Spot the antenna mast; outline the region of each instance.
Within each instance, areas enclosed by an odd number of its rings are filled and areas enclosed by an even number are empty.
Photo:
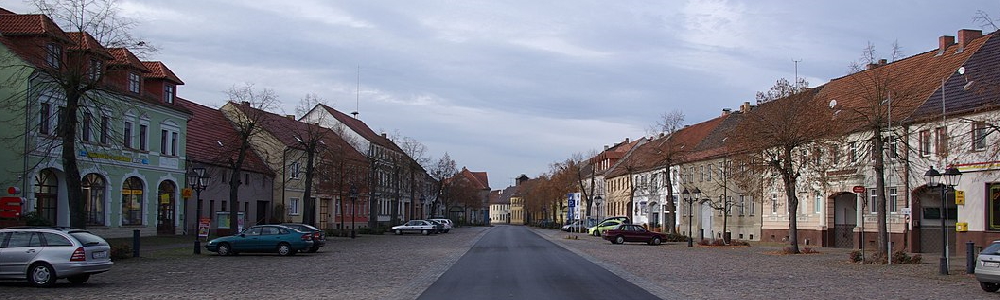
[[[795,76],[794,81],[795,89],[798,90],[800,89],[799,85],[797,67],[798,63],[802,61],[802,59],[797,60],[793,59],[792,60],[794,64],[794,72]]]
[[[358,65],[357,70],[357,78],[356,99],[356,109],[352,112],[351,113],[356,120],[358,118],[359,110],[360,87],[360,65]]]

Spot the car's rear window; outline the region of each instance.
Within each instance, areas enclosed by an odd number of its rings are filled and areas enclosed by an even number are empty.
[[[70,235],[77,239],[84,247],[90,246],[108,246],[107,242],[102,238],[89,232],[83,231],[75,231],[70,233]]]
[[[1000,254],[1000,242],[995,242],[990,245],[981,251],[981,253],[985,254],[994,255]]]

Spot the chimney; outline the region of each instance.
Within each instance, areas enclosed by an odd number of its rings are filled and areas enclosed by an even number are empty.
[[[883,59],[885,58],[878,60],[878,65],[881,66],[887,65],[887,59]]]
[[[943,54],[947,47],[948,47],[955,44],[955,36],[943,35],[939,37],[939,46],[938,55],[939,55]]]
[[[630,140],[629,138],[625,138],[624,143],[628,144],[629,142],[630,144]]]
[[[291,114],[290,115],[286,115],[286,118],[290,120],[296,120],[295,115]]]
[[[243,101],[240,103],[244,106],[248,106],[251,104],[247,101]]]
[[[610,146],[606,144],[604,146],[604,151],[606,151],[610,149]]]
[[[960,47],[960,51],[964,49],[971,41],[976,39],[982,36],[982,31],[980,30],[963,29],[958,31],[958,43]]]
[[[750,102],[744,102],[740,107],[740,112],[742,113],[746,113],[750,111],[751,107]]]
[[[722,116],[726,116],[730,114],[732,110],[729,108],[723,108],[722,111]]]

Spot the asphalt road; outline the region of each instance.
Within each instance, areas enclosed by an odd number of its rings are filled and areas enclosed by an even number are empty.
[[[539,236],[524,226],[499,226],[491,229],[463,256],[420,295],[419,299],[616,299],[660,299],[647,291],[603,268]]]

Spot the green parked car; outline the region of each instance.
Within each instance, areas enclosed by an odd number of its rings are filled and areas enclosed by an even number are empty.
[[[622,224],[623,224],[623,220],[611,219],[610,220],[606,220],[602,222],[597,226],[589,228],[588,234],[595,236],[601,236],[605,231],[613,229]]]
[[[304,232],[288,227],[280,225],[258,225],[251,227],[236,235],[217,238],[209,241],[206,247],[208,251],[216,252],[221,256],[235,255],[242,252],[253,252],[276,253],[283,256],[295,255],[299,251],[305,251],[314,246],[313,233],[309,232]]]

